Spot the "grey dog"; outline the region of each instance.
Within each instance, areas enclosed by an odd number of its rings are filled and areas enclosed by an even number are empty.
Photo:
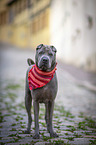
[[[54,132],[52,124],[53,111],[54,107],[54,102],[57,92],[57,82],[56,71],[54,75],[54,76],[49,83],[48,83],[44,86],[40,88],[34,89],[30,91],[29,87],[28,78],[28,73],[32,67],[33,63],[34,64],[33,60],[29,59],[27,59],[27,61],[29,65],[29,67],[26,74],[26,81],[25,98],[25,104],[28,115],[28,126],[26,131],[24,132],[26,133],[30,133],[31,126],[32,120],[31,113],[32,99],[33,101],[34,114],[35,126],[35,133],[33,137],[33,138],[37,138],[36,139],[40,137],[39,134],[39,103],[44,103],[45,105],[45,110],[46,108],[45,114],[45,118],[47,126],[47,129],[50,134],[51,137],[58,137],[58,135]],[[46,45],[40,44],[41,45],[37,46],[36,50],[35,63],[38,68],[42,71],[49,72],[53,70],[55,68],[56,64],[56,48],[53,46]]]

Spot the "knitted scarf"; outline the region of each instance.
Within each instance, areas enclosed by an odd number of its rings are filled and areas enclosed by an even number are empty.
[[[56,66],[52,71],[48,72],[47,72],[39,70],[39,68],[35,65],[37,64],[33,65],[28,74],[29,89],[31,90],[45,86],[48,82],[50,82],[54,75],[56,70]]]

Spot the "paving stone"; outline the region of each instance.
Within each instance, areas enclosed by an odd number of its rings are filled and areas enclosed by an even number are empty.
[[[90,141],[89,140],[91,139],[85,138],[74,138],[74,141],[69,141],[70,144],[77,145],[89,145]]]
[[[61,133],[64,134],[68,133],[69,134],[74,134],[72,132],[68,131],[62,131],[61,129]]]
[[[20,139],[19,142],[23,142],[26,143],[24,142],[28,143],[32,141],[34,139],[32,137],[24,137],[24,139]],[[35,141],[36,140],[34,140],[34,141]]]
[[[5,142],[6,144],[6,142],[10,143],[12,142],[12,143],[18,140],[18,137],[14,136],[15,137],[6,137],[2,138],[1,143],[3,139]],[[7,140],[8,141],[6,141],[6,140]]]
[[[10,142],[15,140],[11,138],[6,138],[8,139],[3,139],[0,141],[1,143],[5,143]]]
[[[49,142],[38,142],[33,145],[45,145]]]
[[[95,138],[96,140],[96,136],[94,135],[85,135],[82,137],[89,138]]]
[[[87,132],[84,130],[77,130],[75,131],[73,132],[78,134],[81,133],[81,134]]]
[[[54,139],[50,139],[51,142],[58,141],[58,140],[63,141],[65,142],[63,143],[67,143],[69,141],[67,139],[55,138]]]
[[[2,137],[3,136],[8,136],[12,134],[14,135],[17,134],[17,131],[12,131],[4,130],[6,131],[2,131],[0,136]]]
[[[13,143],[14,142],[10,143],[7,143],[7,145],[19,145],[21,144],[19,142]],[[21,142],[22,145],[25,144],[27,144],[23,142],[22,144]]]
[[[90,134],[96,136],[96,133],[89,132]]]
[[[49,137],[50,137],[50,134],[48,133],[44,133],[44,136]]]
[[[76,127],[75,123],[70,122],[72,123],[68,122],[67,122],[63,124],[65,125],[63,126],[75,126]],[[62,125],[61,126],[62,128]]]
[[[34,114],[32,109],[32,116],[33,120],[31,128],[31,134],[23,134],[27,127],[28,120],[27,113],[24,106],[24,95],[25,73],[27,69],[27,65],[26,67],[25,62],[26,55],[30,56],[30,52],[26,51],[26,53],[22,51],[17,50],[13,50],[9,51],[7,50],[3,52],[2,52],[4,56],[3,63],[6,64],[6,59],[7,61],[7,66],[5,67],[4,68],[2,64],[2,73],[5,77],[1,77],[0,81],[2,85],[0,86],[1,88],[0,96],[2,96],[0,104],[1,114],[3,116],[3,120],[1,120],[0,128],[1,134],[0,133],[1,141],[4,143],[10,145],[15,145],[26,144],[26,143],[30,144],[35,143],[33,144],[39,145],[50,144],[49,140],[50,136],[51,135],[47,132],[46,123],[44,127],[43,123],[45,123],[45,116],[43,108],[43,106],[45,110],[45,105],[41,105],[39,124],[40,128],[40,139],[33,139],[34,131]],[[93,116],[94,120],[96,120],[96,115],[93,114],[93,111],[96,110],[96,94],[90,91],[83,88],[78,87],[76,83],[75,84],[73,80],[68,73],[63,70],[58,65],[58,69],[57,73],[58,77],[59,85],[58,93],[56,101],[57,105],[57,109],[54,110],[54,114],[53,121],[54,131],[58,133],[59,134],[59,138],[55,138],[51,139],[51,142],[61,140],[63,140],[65,144],[69,141],[70,144],[74,144],[78,145],[89,144],[90,142],[89,140],[93,138],[96,139],[96,133],[92,133],[92,131],[96,132],[96,129],[87,127],[86,126],[87,130],[80,129],[76,128],[78,127],[78,123],[84,121],[84,117],[81,118],[79,112],[82,110],[89,115]],[[64,107],[64,111],[66,112],[66,110],[71,110],[75,116],[74,118],[71,118],[70,115],[67,117],[60,112],[59,109],[60,105]],[[12,89],[11,87],[19,84],[20,88],[17,87],[17,89]],[[10,94],[12,94],[12,93],[16,95],[16,98],[10,98]],[[15,59],[18,59],[15,61],[22,62],[14,66]],[[83,138],[76,138],[76,135],[82,135]],[[74,126],[75,130],[71,131],[71,129],[72,128],[67,126]],[[21,69],[21,63],[22,65],[23,73],[19,72]],[[43,139],[43,135],[48,140],[46,141]],[[3,74],[5,74],[6,70],[8,72],[8,76]],[[73,136],[74,140],[70,142],[70,140]],[[20,54],[20,58],[18,58],[18,54]],[[10,57],[10,53],[13,55],[11,56]],[[87,133],[89,134],[91,135],[87,135]],[[87,112],[90,111],[90,113]],[[66,138],[68,139],[63,139]]]
[[[30,142],[26,143],[26,140],[25,142],[21,142],[11,143],[7,143],[7,145],[26,145],[26,144],[30,145]]]
[[[60,126],[60,130],[70,130],[70,128],[65,126]]]
[[[28,137],[32,138],[32,134],[19,134],[19,136],[24,138]]]

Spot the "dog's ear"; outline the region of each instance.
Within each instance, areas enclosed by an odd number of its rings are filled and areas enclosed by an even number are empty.
[[[37,46],[36,50],[41,49],[41,47],[44,45],[42,44],[41,44]]]
[[[28,57],[27,62],[29,66],[35,64],[33,60],[29,58]]]
[[[53,46],[51,46],[52,51],[56,53],[57,51],[55,47]]]

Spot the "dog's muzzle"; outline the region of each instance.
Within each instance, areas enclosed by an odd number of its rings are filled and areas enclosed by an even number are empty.
[[[42,61],[44,65],[48,64],[49,63],[49,59],[48,58],[44,56],[41,61]]]
[[[49,65],[49,61],[48,57],[44,56],[43,56],[40,61],[40,66],[39,64],[40,69],[46,71],[48,69]]]

